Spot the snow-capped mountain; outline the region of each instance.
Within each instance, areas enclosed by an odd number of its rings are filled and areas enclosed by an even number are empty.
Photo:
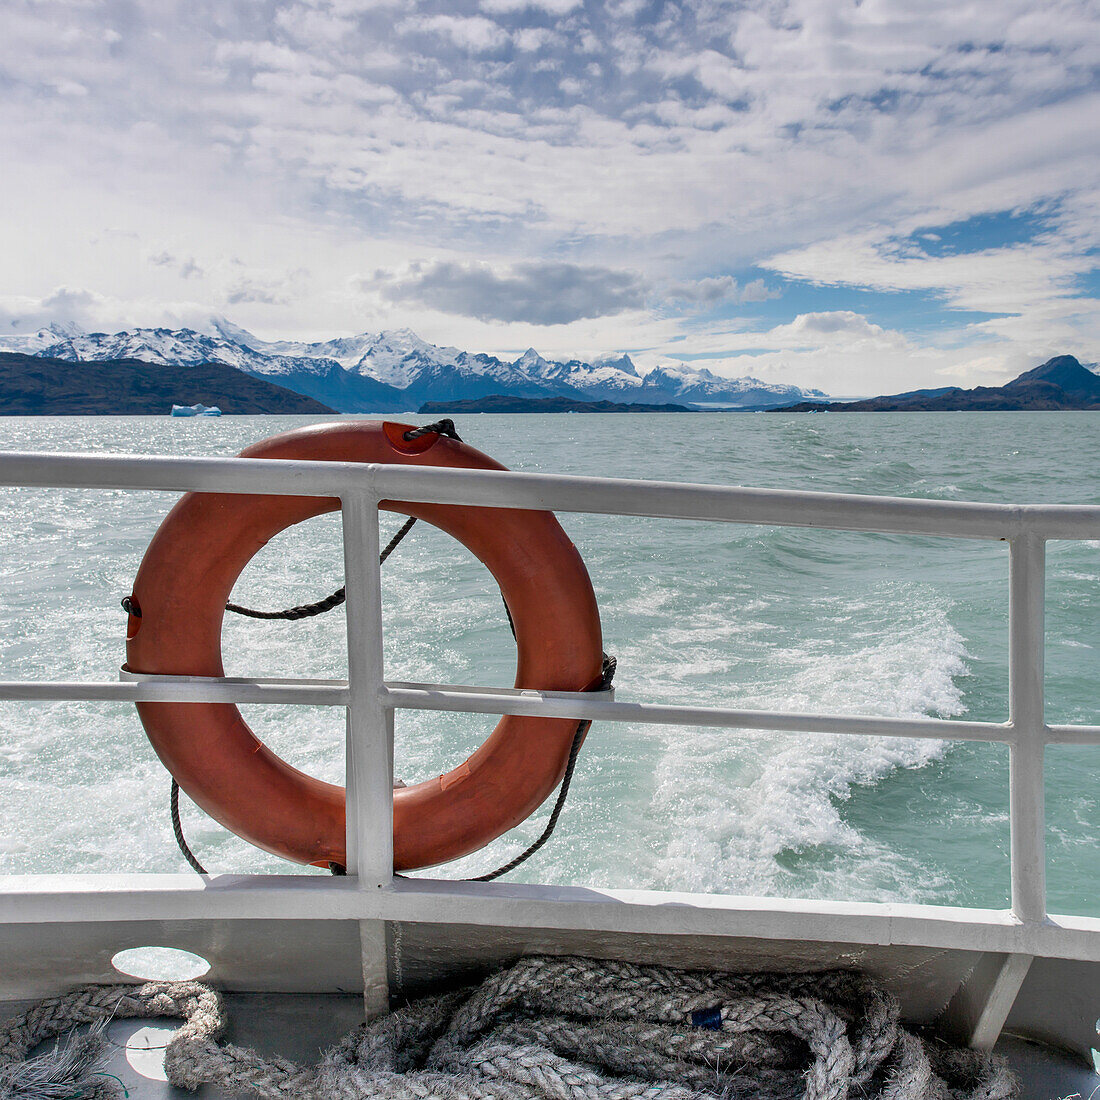
[[[680,401],[703,406],[753,406],[791,403],[806,399],[827,397],[822,390],[802,388],[788,384],[769,383],[747,376],[734,379],[719,376],[704,368],[694,368],[680,361],[657,366],[644,378],[647,389],[674,395]]]
[[[130,358],[163,365],[188,365],[216,361],[248,372],[273,374],[283,370],[302,370],[304,365],[300,359],[258,352],[242,340],[229,338],[220,334],[209,335],[191,329],[137,328],[111,334],[83,332],[70,325],[52,325],[28,336],[0,337],[0,347],[6,350],[67,360],[72,362]],[[318,373],[324,372],[335,361],[313,355],[304,366]]]
[[[605,356],[588,363],[576,360],[557,365],[560,369],[560,376],[569,379],[570,383],[592,398],[646,403],[663,403],[667,401],[667,397],[653,398],[647,393],[644,380],[638,373],[635,365],[627,354],[617,357]]]
[[[242,329],[217,318],[211,325],[212,334],[189,329],[137,328],[112,334],[78,332],[71,326],[52,325],[31,335],[0,337],[0,349],[78,362],[129,358],[176,368],[217,361],[312,398],[341,411],[403,411],[412,407],[400,388],[393,387],[369,374],[356,375],[335,358],[322,353],[308,354],[303,350],[326,345],[286,345],[287,353],[277,350],[279,345],[267,345]]]
[[[191,329],[137,328],[114,333],[85,333],[70,325],[53,325],[29,335],[0,337],[0,349],[77,362],[129,358],[178,368],[216,361],[271,381],[345,412],[390,412],[415,410],[425,401],[469,399],[496,394],[525,397],[567,396],[576,399],[605,399],[658,404],[671,401],[710,406],[765,407],[827,396],[820,391],[767,383],[751,378],[728,379],[678,361],[669,361],[642,375],[628,355],[602,357],[591,362],[546,360],[532,347],[511,362],[489,355],[430,344],[406,328],[315,342],[265,341],[222,318],[213,318],[206,332]]]

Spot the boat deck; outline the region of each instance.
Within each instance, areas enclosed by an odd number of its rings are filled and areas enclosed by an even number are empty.
[[[229,1025],[225,1040],[270,1055],[277,1054],[303,1064],[314,1064],[325,1051],[362,1020],[362,1001],[358,996],[293,994],[226,994]],[[107,1070],[122,1082],[130,1100],[165,1100],[198,1097],[202,1100],[222,1100],[230,1095],[212,1086],[191,1093],[168,1086],[163,1073],[163,1048],[179,1020],[119,1020],[110,1026],[108,1034],[112,1047]],[[1100,1077],[1077,1056],[1006,1034],[996,1045],[996,1052],[1006,1057],[1022,1081],[1021,1100],[1059,1100],[1073,1096],[1088,1100],[1100,1086]],[[0,1017],[7,1018],[24,1009],[30,1002],[6,1002],[0,1006]]]

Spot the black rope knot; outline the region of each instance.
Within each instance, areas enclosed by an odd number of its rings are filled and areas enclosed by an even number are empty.
[[[428,434],[433,433],[461,442],[461,438],[457,433],[453,420],[446,418],[434,423],[408,430],[403,435],[403,439],[410,442],[415,439]]]

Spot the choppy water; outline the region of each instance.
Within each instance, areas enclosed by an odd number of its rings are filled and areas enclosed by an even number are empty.
[[[619,698],[720,705],[1003,720],[1007,707],[1007,554],[1002,544],[567,515],[561,518],[587,561],[600,600],[607,648],[619,656]],[[1002,906],[1008,898],[1007,754],[1001,746],[608,725],[590,734],[555,841],[513,877],[552,882]],[[1100,503],[1100,417],[1088,413],[806,415],[474,416],[459,425],[466,439],[516,469],[985,501]],[[0,872],[184,870],[167,822],[168,781],[130,707],[98,704],[0,705]],[[171,495],[10,490],[0,492],[0,678],[114,678],[123,656],[124,615],[118,606]],[[509,685],[514,646],[489,576],[465,551],[422,523],[384,568],[389,678]],[[1048,550],[1048,714],[1052,721],[1099,721],[1100,544],[1055,543]],[[162,418],[0,418],[0,449],[226,454],[305,419],[268,417],[183,420]],[[1052,748],[1047,763],[1050,903],[1054,911],[1100,914],[1097,749]],[[330,515],[277,538],[249,567],[234,593],[240,602],[268,608],[308,601],[339,587],[342,569],[337,520]],[[224,641],[229,675],[344,674],[344,622],[339,610],[318,620],[274,625],[227,618]],[[297,766],[342,782],[344,714],[337,708],[247,707],[246,716],[258,733]],[[397,716],[397,774],[412,782],[453,766],[484,738],[492,718],[407,712]],[[184,824],[195,848],[211,870],[289,869],[230,836],[187,805]],[[456,877],[490,869],[531,840],[542,828],[541,814],[490,848],[442,872]]]

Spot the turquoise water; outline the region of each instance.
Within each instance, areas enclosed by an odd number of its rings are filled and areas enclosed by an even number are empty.
[[[619,699],[1002,721],[1007,712],[1007,554],[1004,544],[587,516],[560,517],[587,561],[601,604],[607,649],[619,657]],[[1007,753],[1002,746],[603,724],[590,734],[555,841],[512,877],[520,880],[1003,907],[1008,899]],[[1100,418],[1088,413],[815,415],[473,416],[458,425],[465,439],[516,469],[981,501],[1100,503]],[[0,793],[7,830],[0,842],[0,871],[183,870],[167,818],[168,781],[130,707],[100,704],[0,705]],[[117,605],[173,495],[10,490],[0,493],[0,678],[114,678],[123,656],[124,615]],[[385,566],[386,666],[390,678],[510,685],[515,654],[498,596],[484,570],[460,547],[422,523]],[[1100,543],[1052,543],[1048,552],[1047,714],[1052,721],[1098,722]],[[178,420],[164,418],[7,418],[0,420],[0,449],[226,454],[306,419],[266,417]],[[1047,760],[1049,894],[1052,911],[1100,915],[1096,748],[1058,747]],[[235,592],[238,601],[270,609],[315,599],[343,583],[338,522],[330,515],[276,538],[246,571]],[[339,676],[346,668],[343,615],[339,610],[319,620],[275,625],[228,618],[223,636],[228,674]],[[343,778],[343,714],[336,708],[245,707],[252,728],[294,764],[335,782]],[[410,783],[454,766],[485,737],[490,718],[405,712],[397,720],[396,773]],[[195,849],[212,871],[289,869],[227,834],[188,805],[184,823]],[[438,873],[458,877],[495,867],[541,831],[542,814],[487,849]]]

